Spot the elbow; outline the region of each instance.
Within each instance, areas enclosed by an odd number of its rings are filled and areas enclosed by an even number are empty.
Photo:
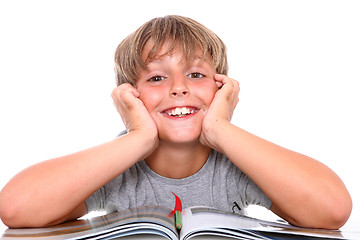
[[[12,192],[7,191],[6,186],[1,190],[0,195],[0,218],[3,223],[10,228],[17,228],[26,227],[23,222],[23,218],[21,216],[23,212],[21,209],[21,202],[18,197],[14,196],[15,195],[10,193]]]
[[[5,199],[0,196],[0,218],[1,220],[7,227],[12,228],[38,227],[42,227],[45,226],[45,223],[42,223],[39,218],[35,217],[27,212],[24,207],[23,207],[16,201],[12,201],[8,199]]]
[[[0,217],[3,223],[10,228],[18,228],[23,227],[21,223],[19,222],[19,218],[16,216],[18,215],[15,207],[14,206],[14,205],[1,201],[0,204]]]
[[[352,201],[350,196],[346,197],[343,198],[343,199],[336,201],[333,204],[327,215],[327,219],[326,224],[321,228],[330,229],[338,229],[345,225],[351,214],[352,210]]]
[[[319,204],[317,204],[318,201],[303,205],[303,208],[298,208],[299,211],[293,212],[285,212],[275,205],[272,206],[272,210],[278,215],[286,220],[293,225],[301,227],[312,228],[335,230],[340,228],[345,225],[350,216],[352,209],[352,201],[350,195],[347,194],[340,197],[332,198],[334,199],[328,198],[324,200]]]
[[[321,226],[321,228],[330,229],[338,229],[345,225],[351,214],[352,210],[352,200],[350,195],[348,191],[344,188],[343,191],[335,193],[332,194],[332,197],[328,196],[325,201],[323,201],[324,222],[324,226]]]
[[[352,201],[350,195],[346,195],[348,196],[344,196],[323,202],[323,205],[318,207],[317,209],[313,209],[312,211],[314,215],[312,217],[312,224],[306,226],[309,222],[307,223],[303,221],[301,225],[305,225],[306,227],[326,229],[332,230],[336,230],[340,228],[345,225],[350,216],[352,209]]]
[[[24,214],[22,214],[16,209],[12,207],[1,206],[0,209],[0,216],[1,220],[7,227],[12,228],[18,228],[39,227],[46,227],[47,223],[44,222],[39,219],[35,218],[30,218],[28,217]]]

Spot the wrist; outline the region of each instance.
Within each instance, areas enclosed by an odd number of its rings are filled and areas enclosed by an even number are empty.
[[[206,126],[205,124],[203,127],[201,137],[200,139],[203,144],[208,146],[220,152],[224,152],[223,148],[223,144],[227,141],[230,140],[226,138],[226,130],[232,126],[232,125],[229,121],[223,120],[218,120],[213,123]]]
[[[159,141],[157,133],[155,134],[151,132],[147,131],[139,130],[134,130],[136,131],[131,131],[127,134],[133,143],[133,146],[136,146],[136,148],[141,157],[140,157],[139,161],[144,159],[149,155],[158,147]]]

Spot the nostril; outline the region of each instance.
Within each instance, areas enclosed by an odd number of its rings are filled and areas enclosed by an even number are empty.
[[[176,97],[174,96],[178,97],[183,96],[187,96],[189,93],[190,92],[186,90],[182,90],[176,91],[178,90],[173,90],[175,91],[171,91],[170,94],[171,96]]]

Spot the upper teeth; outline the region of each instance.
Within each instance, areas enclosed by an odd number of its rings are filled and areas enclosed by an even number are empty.
[[[194,113],[194,110],[190,110],[190,109],[185,107],[181,107],[181,108],[178,107],[168,112],[168,115],[173,116],[179,115],[182,116],[188,114]]]

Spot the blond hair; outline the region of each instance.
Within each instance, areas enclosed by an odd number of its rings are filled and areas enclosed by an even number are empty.
[[[116,81],[117,85],[124,83],[129,83],[135,86],[139,73],[140,69],[147,70],[146,63],[142,58],[142,54],[146,44],[151,39],[153,46],[145,60],[155,57],[163,45],[165,41],[170,41],[170,46],[167,53],[173,51],[175,47],[180,46],[184,52],[184,56],[187,61],[191,60],[199,47],[202,51],[202,57],[206,56],[210,57],[217,73],[223,74],[227,75],[228,69],[226,47],[219,37],[206,27],[192,19],[186,17],[174,15],[170,15],[163,17],[155,18],[145,23],[138,29],[123,40],[116,49],[115,56],[115,65]]]

